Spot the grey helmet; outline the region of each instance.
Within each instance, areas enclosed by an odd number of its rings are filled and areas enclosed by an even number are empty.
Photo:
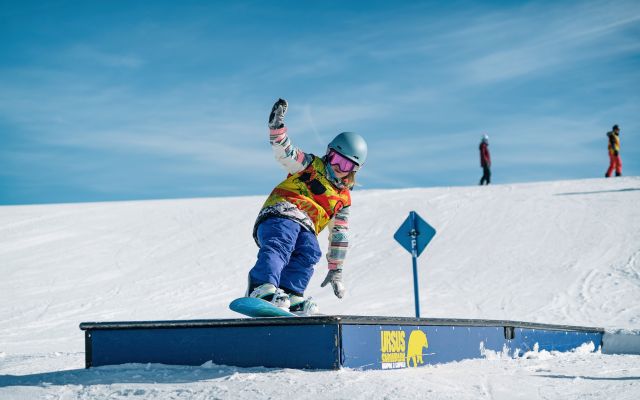
[[[327,153],[331,148],[360,166],[362,166],[366,160],[368,149],[367,144],[363,137],[356,133],[352,132],[342,132],[333,139],[328,146]]]

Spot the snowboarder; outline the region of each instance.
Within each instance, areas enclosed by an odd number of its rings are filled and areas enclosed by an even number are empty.
[[[348,245],[347,237],[349,212],[351,203],[350,192],[355,183],[355,175],[367,158],[367,144],[361,136],[352,132],[343,132],[336,136],[328,145],[325,155],[321,157],[302,151],[291,144],[283,121],[289,104],[283,99],[279,99],[273,106],[269,117],[270,143],[277,159],[289,173],[288,177],[275,187],[265,202],[255,222],[253,235],[259,249],[256,263],[249,273],[248,296],[266,300],[281,308],[302,314],[316,314],[319,308],[312,299],[303,296],[314,270],[321,257],[317,236],[325,227],[329,227],[328,272],[320,287],[331,285],[336,296],[341,299],[346,292],[342,279],[342,267]]]
[[[605,174],[605,177],[611,177],[612,172],[615,170],[616,176],[622,176],[622,162],[619,154],[620,148],[620,140],[619,136],[620,130],[617,124],[612,127],[612,131],[607,133],[608,139],[608,149],[610,161],[609,167]]]
[[[479,146],[480,154],[480,163],[483,170],[483,176],[482,176],[479,184],[481,185],[485,184],[487,185],[490,183],[491,173],[490,169],[491,165],[491,160],[490,153],[488,147],[489,143],[488,142],[489,138],[487,134],[484,134],[482,137],[481,142]]]

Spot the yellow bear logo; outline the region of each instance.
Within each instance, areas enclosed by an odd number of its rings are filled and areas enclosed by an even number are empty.
[[[411,332],[408,343],[407,355],[406,356],[407,367],[411,367],[411,362],[413,362],[413,367],[417,367],[419,365],[424,364],[423,357],[423,348],[428,348],[428,342],[425,333],[420,330],[415,330]]]

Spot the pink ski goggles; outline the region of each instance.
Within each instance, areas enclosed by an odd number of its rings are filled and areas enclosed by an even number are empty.
[[[327,156],[328,162],[332,165],[337,166],[339,170],[345,173],[349,173],[350,172],[359,170],[359,165],[332,149],[331,149]]]

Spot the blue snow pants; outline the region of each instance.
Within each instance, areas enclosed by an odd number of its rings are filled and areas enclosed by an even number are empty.
[[[302,295],[306,288],[314,271],[314,266],[320,261],[321,253],[316,235],[308,231],[295,221],[284,218],[275,217],[267,219],[260,223],[257,229],[257,236],[260,247],[256,264],[249,272],[249,280],[253,284],[271,283],[276,286]]]

